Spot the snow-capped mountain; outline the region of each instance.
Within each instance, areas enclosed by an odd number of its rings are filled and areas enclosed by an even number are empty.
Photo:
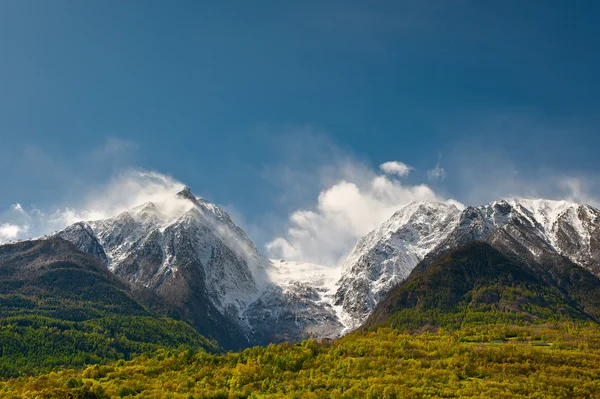
[[[452,232],[432,253],[436,254],[447,248],[455,247],[474,239],[485,240],[521,256],[528,256],[538,261],[544,255],[561,255],[597,274],[600,267],[600,254],[598,247],[600,236],[600,211],[594,207],[563,201],[520,199],[501,199],[482,206],[466,208],[461,214],[458,224]]]
[[[336,337],[343,329],[329,294],[338,277],[329,269],[315,265],[281,261],[272,262],[261,255],[246,235],[221,208],[193,195],[187,187],[170,199],[160,203],[148,202],[108,219],[76,223],[54,235],[74,243],[80,249],[96,257],[110,270],[136,287],[156,295],[170,309],[175,309],[201,332],[217,339],[226,347],[245,346],[252,344],[307,338],[311,336]]]
[[[260,255],[243,231],[232,222],[228,215],[217,206],[193,196],[188,188],[184,188],[169,204],[147,203],[108,219],[76,224],[57,234],[90,253],[107,259],[107,268],[132,283],[156,289],[167,281],[169,276],[178,273],[183,264],[194,262],[202,269],[207,291],[214,304],[220,311],[240,314],[258,294],[257,280],[263,281],[262,275],[269,261]],[[86,234],[72,234],[80,230]],[[95,245],[93,237],[99,245]]]
[[[406,278],[418,263],[441,242],[445,240],[455,228],[461,212],[455,205],[430,202],[416,202],[408,205],[395,213],[391,218],[359,240],[356,246],[342,266],[342,275],[335,295],[337,304],[343,307],[342,318],[346,326],[351,329],[359,326],[371,312],[379,300],[395,285]]]
[[[461,211],[453,205],[423,202],[410,204],[397,212],[386,222],[360,240],[342,267],[342,275],[336,294],[336,303],[343,306],[342,320],[350,328],[357,327],[365,320],[379,300],[396,284],[406,278],[418,263],[426,257],[435,257],[472,240],[483,240],[516,254],[538,260],[545,255],[562,255],[598,274],[600,270],[600,211],[590,206],[563,201],[516,199],[494,201],[485,205],[467,208]]]
[[[202,332],[209,336],[220,338],[225,345],[230,347],[247,345],[252,333],[252,325],[243,317],[246,309],[262,295],[263,286],[267,283],[265,269],[270,267],[270,261],[261,255],[243,231],[233,223],[228,214],[215,205],[194,196],[187,187],[169,199],[159,203],[149,202],[107,219],[80,223],[70,226],[55,235],[73,243],[82,250],[97,257],[113,272],[127,281],[133,286],[153,293],[172,309],[176,309]]]
[[[335,337],[360,325],[392,287],[407,278],[419,263],[473,240],[487,241],[496,247],[536,261],[548,255],[562,255],[598,274],[600,270],[600,211],[590,206],[561,201],[516,199],[498,200],[485,205],[460,209],[449,203],[419,202],[410,204],[399,210],[387,221],[361,239],[342,266],[334,268],[307,263],[268,259],[262,256],[247,236],[221,208],[193,195],[189,189],[185,188],[165,202],[146,203],[108,219],[77,223],[55,234],[71,242],[103,263],[107,268],[139,289],[149,303],[166,309],[189,321],[203,334],[218,339],[221,344],[229,348],[312,337]]]

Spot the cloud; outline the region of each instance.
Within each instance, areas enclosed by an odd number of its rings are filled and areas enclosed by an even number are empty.
[[[380,169],[387,174],[391,175],[395,174],[401,177],[407,176],[413,168],[408,166],[402,162],[396,161],[390,161],[384,163],[380,165]]]
[[[189,202],[176,199],[175,194],[183,188],[183,184],[169,176],[152,171],[129,169],[114,176],[105,183],[88,189],[87,193],[82,194],[80,200],[54,209],[41,210],[33,206],[27,209],[19,203],[14,204],[6,211],[0,214],[0,242],[18,239],[37,237],[65,227],[76,222],[102,219],[110,217],[147,202],[153,202],[160,205],[162,213],[168,218],[176,216],[182,212]]]
[[[364,172],[365,166],[355,165],[354,169],[362,172],[355,175],[349,175],[319,192],[316,204],[308,209],[298,209],[290,214],[287,230],[284,235],[276,237],[265,246],[270,257],[301,261],[305,261],[332,266],[338,265],[348,254],[356,243],[358,239],[385,221],[397,210],[413,201],[447,201],[425,184],[405,185],[398,180],[371,171],[367,178]]]
[[[261,231],[267,256],[272,258],[308,262],[333,266],[338,265],[351,250],[359,238],[389,218],[394,212],[410,202],[422,200],[446,201],[448,197],[437,192],[425,184],[409,184],[397,178],[406,176],[413,168],[399,161],[386,162],[375,169],[369,161],[358,157],[349,149],[337,144],[327,134],[309,126],[280,135],[276,140],[280,162],[271,164],[263,176],[276,188],[277,199],[274,204],[278,218],[260,217],[268,222],[260,220],[254,222],[257,231]]]
[[[427,171],[427,175],[429,180],[435,180],[444,181],[446,176],[446,172],[444,168],[441,168],[439,165],[434,168]]]
[[[444,181],[446,177],[446,173],[445,169],[441,167],[441,154],[442,153],[438,154],[438,159],[437,163],[435,167],[427,171],[428,180],[432,181],[433,180],[437,180],[442,182]]]
[[[562,177],[558,179],[558,187],[563,190],[565,199],[576,203],[592,205],[596,207],[600,207],[600,202],[593,192],[593,187],[599,186],[593,182],[592,179],[584,177],[574,177]]]
[[[14,240],[18,238],[19,234],[22,231],[23,227],[12,224],[4,223],[6,224],[0,224],[0,242],[2,242]]]

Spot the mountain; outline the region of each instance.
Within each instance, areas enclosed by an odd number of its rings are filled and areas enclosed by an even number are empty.
[[[0,246],[0,371],[0,375],[5,376],[46,370],[56,366],[80,366],[84,364],[127,358],[133,354],[151,351],[161,348],[176,348],[183,345],[193,348],[216,349],[216,345],[200,335],[185,323],[156,316],[132,297],[129,287],[94,258],[78,250],[73,244],[58,238],[44,240],[25,241]]]
[[[243,314],[248,305],[258,298],[266,278],[264,269],[270,262],[260,255],[245,233],[235,225],[227,214],[218,207],[193,195],[187,187],[159,203],[148,202],[107,219],[78,223],[54,234],[71,242],[106,265],[109,270],[129,283],[135,292],[141,291],[150,292],[156,297],[151,303],[160,304],[190,323],[202,334],[217,339],[228,349],[248,346],[251,329]]]
[[[68,320],[79,321],[107,313],[137,316],[148,315],[147,311],[128,294],[127,286],[91,257],[77,250],[72,244],[59,239],[28,241],[0,246],[0,291],[4,299],[21,300],[31,305],[24,307],[36,314]],[[25,312],[18,307],[4,306],[0,310],[3,317],[10,317],[14,311],[21,315]],[[80,305],[82,300],[86,302],[85,306]],[[30,299],[35,301],[30,303]]]
[[[421,260],[452,232],[456,225],[460,212],[456,206],[439,203],[425,202],[411,203],[397,212],[386,222],[359,240],[353,251],[342,266],[342,277],[339,282],[336,294],[336,304],[342,306],[345,324],[351,329],[359,326],[390,289],[408,276],[417,263]]]
[[[343,328],[329,300],[324,295],[326,290],[313,278],[314,267],[309,274],[296,273],[298,264],[274,262],[262,256],[247,236],[220,207],[195,196],[186,188],[161,202],[148,202],[108,219],[77,223],[53,235],[73,243],[81,250],[93,256],[111,271],[129,283],[136,297],[152,308],[160,308],[189,322],[202,334],[215,339],[225,348],[232,349],[285,340],[300,340],[314,335],[336,337]]]
[[[310,337],[334,337],[360,326],[392,288],[406,279],[415,268],[422,268],[445,253],[474,240],[484,241],[505,253],[519,257],[525,263],[564,265],[565,259],[595,273],[600,272],[600,211],[590,206],[561,201],[517,199],[498,200],[485,205],[461,209],[450,203],[420,202],[410,204],[396,212],[390,219],[361,239],[340,269],[306,263],[267,259],[262,256],[247,236],[220,207],[194,195],[186,187],[159,202],[148,202],[107,219],[77,223],[53,235],[70,241],[128,283],[137,299],[158,312],[188,321],[202,334],[215,339],[228,350],[273,342],[301,340]],[[554,270],[568,270],[558,266]]]
[[[418,331],[424,328],[440,327],[454,329],[470,325],[502,323],[511,324],[552,322],[557,321],[599,321],[600,280],[584,268],[569,262],[565,264],[529,264],[515,256],[510,256],[484,242],[471,241],[440,256],[423,267],[415,268],[407,280],[395,287],[378,305],[363,327],[373,329],[384,326],[407,330]]]
[[[572,261],[596,273],[600,268],[600,254],[598,246],[600,238],[600,211],[588,205],[580,205],[565,201],[513,199],[495,201],[483,206],[466,208],[461,214],[456,228],[438,247],[434,253],[440,253],[446,248],[452,248],[474,239],[493,241],[520,255],[528,255],[537,258],[545,254],[559,254],[567,257]]]
[[[530,262],[539,262],[543,259],[551,259],[555,263],[560,263],[564,257],[598,275],[600,268],[600,211],[588,205],[580,205],[564,201],[518,199],[497,200],[485,205],[458,210],[455,206],[430,202],[412,203],[394,214],[389,220],[360,240],[343,266],[342,275],[336,294],[336,303],[343,307],[343,319],[348,326],[357,327],[366,319],[375,306],[395,284],[406,279],[420,261],[420,268],[447,252],[474,240],[485,241],[507,253],[511,253]]]

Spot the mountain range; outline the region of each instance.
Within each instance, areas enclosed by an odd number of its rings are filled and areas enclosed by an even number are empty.
[[[365,325],[370,328],[387,325],[421,328],[426,324],[444,326],[456,324],[458,318],[416,322],[435,309],[447,309],[449,314],[462,315],[469,309],[492,309],[496,312],[530,321],[556,314],[578,319],[593,320],[599,317],[600,229],[600,211],[594,207],[563,201],[519,199],[501,199],[485,205],[461,209],[450,203],[414,202],[397,211],[391,218],[359,240],[345,262],[338,268],[298,262],[268,259],[261,254],[247,236],[220,207],[194,195],[187,187],[162,202],[145,203],[107,219],[76,223],[45,238],[51,240],[66,240],[125,285],[132,298],[150,312],[186,321],[204,336],[217,341],[224,349],[234,349],[274,342],[302,340],[309,337],[334,338]],[[453,295],[430,295],[441,287]],[[528,299],[514,301],[515,295]]]

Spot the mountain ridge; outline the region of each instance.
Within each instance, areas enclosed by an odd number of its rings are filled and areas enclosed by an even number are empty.
[[[261,255],[247,236],[220,207],[193,195],[186,186],[163,203],[146,203],[107,219],[76,224],[54,234],[75,243],[82,250],[95,256],[100,260],[107,259],[106,266],[136,289],[148,289],[185,320],[189,322],[204,335],[215,338],[227,348],[235,349],[252,345],[284,340],[298,340],[312,336],[316,327],[323,336],[334,337],[343,329],[331,304],[322,298],[323,290],[301,281],[281,279],[281,267],[274,266],[272,261]],[[324,319],[328,324],[323,328],[319,327]]]
[[[111,218],[75,224],[55,234],[72,242],[105,263],[109,269],[130,283],[134,290],[146,290],[146,295],[154,295],[153,303],[166,302],[168,308],[207,336],[220,338],[225,347],[234,348],[285,340],[299,340],[313,336],[333,338],[359,327],[392,288],[406,279],[415,268],[473,240],[485,241],[496,247],[532,262],[548,257],[566,257],[592,271],[600,270],[600,211],[590,206],[561,201],[510,198],[496,200],[484,205],[459,209],[456,204],[425,201],[411,203],[398,210],[385,222],[360,239],[339,269],[299,262],[270,261],[261,254],[247,236],[220,207],[194,195],[186,186],[162,203],[145,203]]]

